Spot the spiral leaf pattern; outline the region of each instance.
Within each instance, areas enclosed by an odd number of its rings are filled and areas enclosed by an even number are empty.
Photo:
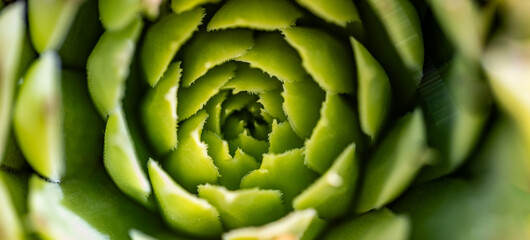
[[[440,235],[440,229],[458,229],[480,224],[475,219],[496,220],[529,210],[516,203],[527,201],[529,152],[524,150],[529,138],[527,87],[515,75],[528,72],[513,57],[527,63],[528,43],[519,41],[526,35],[523,15],[506,16],[509,25],[497,36],[491,34],[498,4],[516,13],[517,0],[493,1],[477,4],[470,0],[432,0],[418,1],[396,0],[98,0],[5,1],[0,1],[0,213],[0,239],[215,239],[435,239],[439,236],[458,239],[464,231],[447,231]],[[478,228],[474,234],[496,236],[498,230]],[[451,221],[460,210],[465,213],[460,220],[468,225],[457,226]],[[514,166],[491,159],[506,157],[513,160]],[[497,103],[506,112],[492,111]],[[501,208],[497,203],[511,203]]]

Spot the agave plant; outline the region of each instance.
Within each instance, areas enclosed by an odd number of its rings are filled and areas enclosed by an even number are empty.
[[[460,0],[339,0],[327,1],[305,0],[98,0],[0,1],[0,171],[0,239],[434,239],[525,239],[530,237],[530,166],[530,116],[527,31],[529,4],[522,0],[486,1]]]

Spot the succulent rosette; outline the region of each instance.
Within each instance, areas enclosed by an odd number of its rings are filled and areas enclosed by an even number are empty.
[[[511,54],[528,51],[524,40],[525,17],[517,7],[528,6],[516,0],[496,1],[446,0],[332,0],[170,0],[30,0],[9,2],[0,11],[0,44],[0,159],[0,239],[410,239],[525,239],[530,213],[529,156],[528,91],[527,84],[513,76],[528,73]],[[526,64],[528,55],[519,60]]]

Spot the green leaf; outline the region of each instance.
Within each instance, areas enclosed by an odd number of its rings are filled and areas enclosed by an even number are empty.
[[[281,89],[278,90],[271,91],[267,92],[261,93],[260,92],[258,102],[262,104],[263,106],[264,107],[260,110],[263,112],[278,120],[283,121],[287,120],[282,104],[283,104],[284,100],[282,96],[282,92]]]
[[[232,28],[249,28],[257,30],[263,30],[270,31],[292,27],[298,18],[302,17],[302,13],[292,4],[288,1],[284,0],[269,0],[265,1],[259,0],[230,0],[224,4],[215,14],[208,25],[208,31]]]
[[[208,154],[207,149],[207,145],[201,141],[201,136],[205,121],[208,117],[207,113],[203,110],[200,110],[197,114],[183,122],[177,131],[179,143],[175,151],[172,152],[166,162],[167,170],[175,180],[190,192],[195,192],[197,185],[207,183],[216,183],[220,174],[212,159]]]
[[[381,65],[377,61],[362,44],[352,37],[349,38],[354,51],[355,59],[357,66],[358,94],[359,116],[361,129],[366,134],[371,137],[372,141],[376,138],[390,111],[391,99],[391,88],[389,79]]]
[[[422,181],[427,181],[452,172],[460,167],[470,155],[479,141],[490,112],[491,97],[488,88],[482,78],[477,65],[471,64],[461,55],[456,55],[446,69],[437,69],[429,64],[425,72],[425,78],[419,90],[425,106],[427,131],[429,144],[437,149],[440,153],[434,161],[423,169],[418,179]]]
[[[138,16],[142,5],[141,0],[114,0],[110,1],[104,0],[98,0],[99,14],[101,22],[106,30],[112,31],[116,31],[122,29],[128,25],[135,20]]]
[[[223,231],[219,217],[219,213],[214,206],[210,205],[206,200],[200,199],[188,192],[174,181],[156,162],[151,159],[148,164],[149,174],[162,215],[166,222],[175,230],[199,236],[208,237],[212,237],[220,235]]]
[[[63,70],[61,75],[62,105],[64,120],[64,141],[66,165],[66,171],[64,177],[64,181],[74,178],[78,178],[92,172],[93,169],[100,166],[103,155],[103,133],[105,129],[105,124],[92,103],[86,84],[86,76],[69,70]]]
[[[87,70],[88,88],[94,103],[101,115],[105,118],[112,112],[121,105],[121,101],[123,97],[125,89],[125,82],[129,74],[129,69],[135,50],[135,46],[143,25],[142,20],[138,18],[125,28],[116,32],[112,32],[108,31],[103,34],[94,48],[87,61]]]
[[[322,239],[329,240],[356,239],[363,240],[383,240],[387,239],[402,240],[408,239],[409,233],[411,228],[411,224],[407,216],[401,215],[396,215],[386,208],[364,214],[342,223],[337,226],[333,226]]]
[[[41,179],[36,176],[32,176],[30,180],[29,209],[30,209],[29,218],[34,228],[40,237],[44,239],[108,239],[109,236],[100,232],[74,213],[61,205],[64,197],[61,188],[56,184],[49,183]]]
[[[483,35],[481,27],[481,20],[479,16],[479,9],[473,1],[467,0],[451,1],[429,0],[428,2],[439,24],[447,37],[458,50],[460,52],[469,60],[477,61],[480,56],[483,45],[482,39]],[[448,15],[452,17],[444,17]]]
[[[198,28],[205,14],[204,9],[198,8],[191,11],[180,14],[170,14],[163,17],[150,27],[145,34],[144,41],[140,54],[141,62],[145,76],[149,85],[155,86],[165,72],[171,61],[179,49],[192,35]]]
[[[78,11],[63,43],[58,50],[58,52],[61,58],[63,68],[74,69],[86,69],[87,63],[87,59],[104,30],[99,21],[98,8],[98,1],[93,0],[89,1],[83,1]]]
[[[250,227],[233,230],[223,234],[223,239],[228,240],[254,240],[277,239],[283,239],[281,238],[292,239],[309,240],[316,239],[320,232],[324,227],[324,222],[318,218],[315,210],[311,209],[293,212],[286,216],[274,222],[258,227]]]
[[[265,33],[256,38],[254,46],[243,55],[237,58],[235,60],[249,63],[251,67],[260,69],[283,82],[291,82],[303,81],[306,77],[307,74],[302,66],[302,60],[298,54],[283,38],[279,33]]]
[[[233,95],[242,92],[247,92],[252,94],[256,94],[263,93],[277,89],[281,87],[281,83],[279,82],[277,78],[269,76],[259,69],[252,68],[247,64],[238,64],[237,73],[235,77],[230,80],[227,84],[223,86],[223,89],[232,89]]]
[[[249,94],[245,92],[242,92],[231,96],[225,101],[223,103],[222,107],[223,111],[221,113],[221,122],[225,122],[226,119],[234,113],[235,113],[242,110],[250,105],[250,104],[255,103],[258,98],[257,96]]]
[[[216,67],[200,78],[192,86],[186,87],[180,87],[177,96],[178,101],[177,113],[181,121],[189,118],[195,114],[207,104],[208,100],[217,94],[220,90],[234,75],[237,65],[234,63],[227,63],[220,66]]]
[[[156,86],[152,89],[150,89],[142,105],[142,117],[147,136],[158,154],[165,154],[177,147],[177,136],[176,132],[178,119],[177,112],[177,91],[181,75],[180,62],[178,63],[174,63],[169,66],[165,74]]]
[[[206,184],[198,186],[198,196],[203,199],[207,200],[211,204],[219,210],[221,220],[228,229],[232,229],[250,226],[259,226],[277,220],[285,214],[285,210],[282,202],[281,193],[276,190],[244,189],[243,190],[231,191],[223,187]]]
[[[129,132],[124,114],[121,109],[109,115],[105,132],[104,157],[104,164],[107,171],[119,189],[143,205],[149,208],[154,208],[154,204],[150,200],[151,190],[151,186],[147,177],[142,167],[135,151],[134,144]]]
[[[220,137],[214,133],[209,131],[204,131],[201,137],[206,144],[208,144],[208,153],[212,158],[215,164],[219,169],[221,176],[219,180],[220,184],[231,190],[235,190],[239,188],[242,177],[252,170],[256,169],[260,166],[253,157],[247,154],[239,148],[236,151],[234,157],[230,154],[228,143]]]
[[[272,131],[270,132],[269,139],[270,146],[268,152],[271,153],[278,154],[282,153],[291,149],[303,147],[303,142],[301,138],[295,133],[288,121],[284,122],[278,123],[275,119],[272,124]]]
[[[13,204],[12,199],[8,190],[2,178],[0,178],[0,212],[3,212],[0,216],[0,238],[2,239],[9,240],[24,239],[24,231],[21,222]]]
[[[291,207],[293,199],[313,182],[317,178],[317,174],[306,167],[303,163],[303,149],[293,149],[293,150],[280,154],[264,154],[262,163],[259,169],[252,171],[241,180],[241,188],[249,188],[258,187],[262,189],[275,189],[280,190],[283,194],[284,203]]]
[[[302,82],[290,83],[284,83],[284,91],[282,95],[284,99],[283,109],[294,131],[303,139],[310,137],[314,127],[315,127],[320,117],[320,109],[325,97],[325,92],[321,90],[315,82],[312,79],[308,78]],[[300,103],[304,103],[304,107],[300,107]]]
[[[328,33],[315,29],[303,27],[293,27],[282,31],[288,43],[298,51],[302,59],[302,65],[318,84],[322,88],[327,91],[338,93],[354,93],[354,81],[355,77],[354,72],[354,61],[349,49],[344,45]],[[320,51],[313,51],[318,48]]]
[[[368,163],[365,169],[365,176],[361,188],[359,199],[356,208],[356,212],[364,212],[382,207],[396,198],[406,189],[422,166],[426,156],[426,149],[425,128],[421,110],[417,109],[413,113],[408,115],[401,119],[377,149]]]
[[[238,148],[239,148],[253,157],[258,160],[258,161],[262,159],[264,153],[268,152],[269,144],[267,141],[259,140],[249,135],[248,129],[244,129],[242,133],[236,138],[232,140],[229,140],[229,147],[231,153],[235,153]]]
[[[222,135],[225,139],[230,140],[232,140],[238,138],[238,136],[244,132],[246,125],[246,123],[244,119],[243,119],[238,115],[231,115],[231,116],[227,118],[226,122],[224,123],[222,131]]]
[[[66,237],[62,238],[53,236],[43,239],[98,239],[97,237],[89,234],[99,235],[106,239],[129,239],[129,230],[133,228],[161,239],[177,239],[176,234],[165,227],[164,223],[159,214],[152,212],[131,199],[120,191],[108,176],[103,168],[99,168],[88,175],[62,182],[59,184],[49,183],[34,177],[30,181],[30,188],[29,221],[31,229],[35,229],[40,236],[50,233],[55,233]],[[171,238],[161,238],[170,232],[175,237]],[[32,226],[39,226],[37,229]]]
[[[47,52],[31,65],[24,78],[24,82],[17,97],[17,102],[14,109],[14,129],[20,147],[29,164],[40,174],[54,181],[59,181],[64,174],[65,166],[64,160],[63,123],[61,100],[61,88],[60,61],[57,55],[53,52]]]
[[[482,62],[488,77],[488,82],[497,102],[507,113],[514,118],[522,133],[526,140],[527,144],[530,143],[530,102],[527,89],[530,89],[530,81],[526,81],[530,75],[530,68],[526,67],[530,60],[527,54],[530,54],[530,47],[525,41],[516,41],[510,38],[499,37],[493,40],[484,55]],[[530,177],[530,159],[527,159],[525,163],[526,174]]]
[[[178,14],[191,10],[196,7],[204,4],[211,3],[217,3],[221,1],[222,0],[171,0],[171,7],[174,12]]]
[[[205,125],[205,129],[206,129],[213,132],[219,136],[222,136],[221,129],[221,119],[222,103],[226,100],[228,93],[227,91],[222,91],[210,99],[204,108],[208,114],[209,118],[207,120]]]
[[[388,34],[392,45],[394,46],[399,56],[412,75],[416,85],[419,85],[422,76],[422,72],[424,56],[424,50],[423,39],[419,17],[412,4],[409,0],[369,0],[368,2],[371,7],[380,20]]]
[[[345,0],[333,0],[323,1],[301,0],[297,0],[297,3],[306,8],[314,14],[323,19],[327,21],[338,25],[345,28],[347,24],[356,21],[360,21],[356,6],[354,5],[353,1]]]
[[[69,0],[52,0],[48,1],[32,0],[28,0],[28,18],[30,34],[34,47],[39,53],[43,53],[49,50],[58,50],[62,44],[64,40],[80,6],[84,0],[73,1]]]
[[[183,56],[183,75],[182,84],[184,87],[188,87],[195,81],[205,74],[211,69],[217,66],[242,55],[253,46],[252,31],[241,29],[234,29],[236,30],[231,30],[216,32],[200,32],[193,38],[191,42],[184,51]]]
[[[328,92],[320,112],[321,117],[313,131],[311,136],[305,143],[306,148],[305,153],[305,164],[309,167],[317,172],[322,174],[330,167],[337,156],[339,156],[343,149],[353,142],[360,148],[362,145],[362,134],[359,129],[356,114],[346,100],[339,95]]]
[[[25,37],[24,10],[25,6],[23,2],[17,2],[8,7],[7,7],[0,12],[0,30],[3,34],[0,35],[0,164],[2,161],[6,145],[8,140],[8,135],[10,130],[12,105],[15,94],[15,88],[17,79],[17,70],[19,67]]]
[[[350,144],[336,159],[330,169],[315,182],[294,199],[293,204],[294,209],[300,210],[310,208],[316,209],[320,217],[327,219],[332,219],[345,214],[351,205],[359,173],[358,161],[355,157],[355,144]]]
[[[12,205],[13,209],[18,215],[19,220],[23,221],[27,215],[28,211],[28,183],[30,176],[31,172],[26,172],[22,171],[18,172],[9,172],[2,169],[0,172],[0,181],[2,181],[4,185],[7,195],[9,195]],[[4,203],[4,201],[1,202]]]

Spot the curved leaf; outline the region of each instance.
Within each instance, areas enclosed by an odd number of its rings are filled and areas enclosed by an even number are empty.
[[[207,200],[211,204],[219,210],[221,220],[228,229],[232,229],[250,226],[258,226],[278,219],[284,215],[285,210],[282,201],[280,192],[276,190],[245,189],[234,191],[229,191],[223,187],[215,186],[207,184],[199,186],[198,191],[198,196],[203,199]]]
[[[103,34],[94,48],[87,61],[87,72],[88,88],[93,101],[103,118],[112,112],[121,105],[121,101],[123,97],[125,89],[124,83],[129,75],[129,69],[135,50],[135,46],[143,25],[142,20],[138,18],[125,28],[116,32],[110,32],[108,31]]]
[[[181,74],[180,63],[174,63],[168,67],[165,74],[160,81],[159,84],[149,91],[142,105],[142,115],[145,129],[152,145],[159,154],[164,154],[169,152],[177,146],[177,134],[176,134],[178,115],[177,114],[177,91]]]
[[[337,93],[354,93],[354,67],[353,55],[351,56],[349,49],[328,33],[315,29],[303,27],[293,27],[282,31],[288,43],[298,51],[302,59],[302,65],[318,84],[324,90]],[[313,51],[318,48],[320,51]]]
[[[293,202],[293,206],[296,210],[311,208],[316,209],[320,217],[327,219],[331,219],[345,214],[351,205],[359,173],[358,161],[355,157],[355,144],[350,144],[337,158],[329,170],[316,181],[295,198]]]
[[[150,201],[151,190],[151,186],[136,154],[133,142],[128,129],[124,114],[120,109],[110,115],[107,124],[105,132],[104,157],[104,164],[107,171],[120,190],[121,190],[135,200],[147,207],[154,208],[154,203]]]
[[[347,0],[329,0],[325,1],[303,0],[297,0],[298,4],[302,5],[309,10],[314,14],[320,17],[329,22],[331,22],[343,27],[346,27],[347,23],[350,23],[356,21],[360,21],[356,6],[353,1]]]
[[[213,183],[217,182],[219,176],[219,172],[212,159],[207,152],[207,145],[201,141],[201,136],[205,121],[208,117],[207,113],[203,110],[200,110],[197,114],[183,122],[177,131],[179,144],[174,152],[172,152],[166,162],[166,168],[173,178],[186,189],[191,192],[196,192],[197,185],[207,183]]]
[[[140,54],[143,69],[148,85],[155,86],[163,75],[175,55],[179,49],[192,35],[196,31],[202,20],[205,14],[204,9],[198,8],[191,11],[180,14],[170,14],[163,17],[149,28],[145,34],[144,41]]]
[[[60,63],[59,57],[53,52],[47,52],[31,65],[24,78],[24,83],[21,87],[18,95],[13,117],[15,133],[20,147],[29,164],[40,174],[54,181],[59,181],[63,175],[65,170],[64,154],[63,123],[63,119],[61,101],[61,88]]]
[[[230,30],[218,32],[199,32],[193,39],[183,53],[183,73],[182,84],[184,87],[188,87],[195,81],[206,74],[212,68],[242,55],[253,46],[252,32],[248,30],[238,29],[234,30]]]
[[[149,174],[154,189],[155,195],[160,206],[162,215],[167,223],[176,230],[198,236],[211,237],[217,236],[221,234],[223,230],[219,218],[219,212],[205,200],[197,198],[195,195],[189,193],[175,182],[170,177],[155,161],[151,159],[148,164]]]
[[[269,0],[265,1],[261,0],[229,0],[217,11],[211,20],[208,25],[208,30],[217,30],[231,28],[249,28],[259,30],[269,30],[267,31],[282,29],[290,27],[294,24],[296,20],[302,16],[302,13],[292,4],[288,1],[284,0]]]

